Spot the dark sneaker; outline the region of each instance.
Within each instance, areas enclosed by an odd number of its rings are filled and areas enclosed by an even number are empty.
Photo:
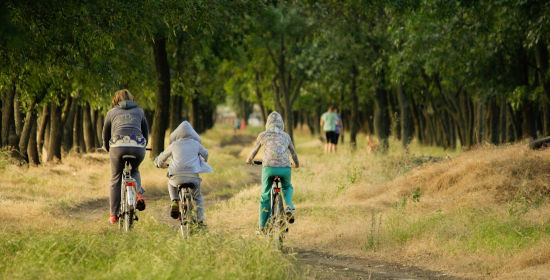
[[[266,228],[264,227],[258,227],[260,228],[256,229],[256,235],[263,235],[267,234]]]
[[[197,224],[198,229],[202,230],[206,230],[207,229],[207,225],[203,222],[205,221],[199,221]]]
[[[289,207],[291,206],[288,206],[285,211],[286,213],[287,219],[290,224],[294,223],[295,219],[294,214],[293,216],[293,212],[294,210]]]
[[[138,194],[136,204],[136,209],[140,211],[141,211],[145,210],[146,206],[145,204],[145,200],[142,194]]]
[[[179,208],[179,201],[174,200],[171,204],[170,209],[171,207],[170,216],[174,219],[178,219],[180,217]]]

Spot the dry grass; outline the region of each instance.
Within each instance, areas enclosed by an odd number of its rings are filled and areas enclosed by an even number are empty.
[[[287,238],[287,244],[304,248],[326,251],[330,253],[378,257],[433,269],[449,271],[456,275],[477,278],[495,278],[510,279],[525,277],[535,279],[546,279],[550,277],[550,269],[547,250],[550,239],[550,150],[532,151],[521,145],[479,147],[465,153],[444,151],[436,148],[424,147],[414,143],[407,153],[394,141],[388,154],[365,154],[364,143],[360,141],[355,151],[343,146],[336,155],[323,154],[321,142],[298,133],[296,141],[302,167],[293,171],[294,201],[297,208],[297,221]],[[230,228],[247,235],[256,224],[259,190],[257,186],[240,193],[224,205],[224,209],[239,209],[239,215],[231,216],[216,209],[211,214],[216,225]],[[244,158],[248,153],[250,147],[239,154]]]
[[[393,139],[388,154],[366,154],[364,138],[360,136],[357,151],[342,145],[337,154],[324,154],[321,141],[313,139],[303,131],[296,133],[296,144],[302,167],[292,171],[297,220],[286,240],[288,245],[340,254],[377,257],[474,278],[523,279],[550,279],[550,150],[532,151],[519,144],[499,147],[488,146],[461,153],[413,144],[407,153]],[[0,187],[0,229],[21,230],[31,227],[44,230],[74,226],[75,217],[66,214],[86,203],[104,203],[102,210],[92,213],[95,223],[77,213],[76,224],[92,224],[91,231],[105,231],[107,227],[109,166],[107,155],[69,156],[62,164],[25,168],[3,163],[0,157],[0,175],[4,178]],[[254,135],[233,137],[230,127],[219,127],[202,135],[204,144],[210,152],[210,162],[216,173],[203,175],[203,191],[214,197],[231,198],[207,208],[207,218],[211,228],[224,229],[241,236],[252,236],[257,222],[260,167],[248,167],[243,164],[252,146]],[[143,180],[148,196],[168,201],[165,171],[154,168],[150,160],[145,160],[141,167]]]

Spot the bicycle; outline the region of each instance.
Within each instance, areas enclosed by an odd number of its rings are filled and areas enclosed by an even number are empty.
[[[197,225],[197,221],[195,217],[196,206],[192,196],[192,190],[196,186],[192,183],[184,183],[177,186],[179,199],[180,199],[179,208],[180,218],[179,216],[180,224],[180,231],[184,239],[187,239],[191,234],[193,227]]]
[[[122,158],[124,162],[124,168],[122,173],[121,188],[121,192],[120,209],[119,213],[117,217],[119,222],[119,229],[123,229],[127,232],[131,230],[133,225],[134,221],[138,221],[138,216],[137,218],[136,212],[137,182],[131,175],[132,165],[131,167],[130,161],[137,158],[135,156],[129,155],[123,155]]]
[[[137,182],[131,175],[132,167],[130,162],[137,158],[132,155],[123,155],[122,157],[124,164],[124,168],[122,172],[121,185],[121,197],[120,201],[119,212],[117,215],[119,229],[128,232],[132,229],[134,222],[140,220],[136,214],[136,201],[138,192],[137,189]],[[96,149],[101,152],[107,152],[102,148]],[[150,148],[145,149],[150,151]]]
[[[279,176],[273,176],[273,181],[270,193],[270,217],[266,224],[266,235],[273,237],[274,242],[276,247],[282,250],[283,244],[283,240],[285,235],[288,231],[288,216],[286,215],[284,210],[285,208],[280,186],[281,180]],[[253,163],[255,165],[262,165],[262,161],[255,160]]]
[[[188,239],[191,234],[193,228],[199,224],[195,218],[196,213],[196,206],[192,195],[192,191],[195,187],[195,183],[185,183],[177,185],[179,201],[178,205],[179,211],[180,231],[184,239]],[[166,163],[166,167],[170,166]]]

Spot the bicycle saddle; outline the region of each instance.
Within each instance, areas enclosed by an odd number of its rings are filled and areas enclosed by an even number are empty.
[[[180,184],[179,183],[178,188],[194,188],[195,186],[195,184],[191,183],[182,183],[184,184]]]
[[[136,159],[136,157],[132,155],[123,155],[122,158],[125,159]]]

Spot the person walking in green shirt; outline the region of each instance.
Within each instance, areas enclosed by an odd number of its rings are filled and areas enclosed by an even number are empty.
[[[335,107],[331,106],[321,117],[320,124],[325,133],[326,139],[325,152],[336,152],[336,145],[338,140],[338,136],[339,136],[336,132],[336,127],[339,122],[338,116],[335,112]]]

